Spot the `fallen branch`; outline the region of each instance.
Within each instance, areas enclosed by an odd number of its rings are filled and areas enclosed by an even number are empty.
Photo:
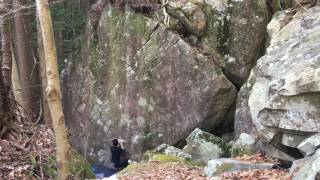
[[[27,151],[29,150],[19,145],[12,142],[9,142],[9,144],[10,144],[17,148],[18,149],[22,150],[23,151]]]
[[[303,8],[304,10],[308,10],[297,0],[295,0],[296,4]]]

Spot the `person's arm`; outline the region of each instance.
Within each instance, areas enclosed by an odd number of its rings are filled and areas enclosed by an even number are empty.
[[[119,139],[120,148],[124,150],[125,149],[123,144],[124,142],[124,140],[123,139]]]

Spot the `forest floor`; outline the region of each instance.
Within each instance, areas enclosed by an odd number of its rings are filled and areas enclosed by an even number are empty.
[[[16,124],[17,129],[21,132],[21,136],[14,140],[10,140],[0,139],[0,180],[29,179],[53,179],[56,175],[56,166],[55,147],[54,136],[52,128],[48,126],[31,124],[29,121],[24,123],[20,122],[21,123]]]
[[[29,179],[54,179],[56,176],[56,164],[54,135],[51,127],[43,125],[25,124],[16,124],[22,136],[14,140],[0,140],[0,180]],[[202,173],[203,168],[199,166],[193,166],[180,161],[172,162],[162,162],[154,160],[148,163],[138,163],[138,165],[130,165],[129,168],[118,174],[118,179],[123,180],[147,179],[158,180],[156,179],[185,180],[192,179],[199,180],[206,179]],[[226,173],[222,174],[221,179],[231,180],[235,180],[239,179],[244,180],[254,180],[258,179],[265,180],[289,180],[290,178],[287,170],[278,168],[280,169],[242,171],[233,173]],[[266,157],[259,154],[256,155],[239,157],[235,159],[251,162],[277,162],[274,160]]]
[[[203,180],[208,179],[202,175],[202,167],[192,166],[179,162],[167,162],[151,161],[151,162],[143,164],[136,165],[125,170],[119,174],[119,180],[138,180],[142,179],[151,180]],[[221,175],[221,180],[272,180],[289,180],[291,179],[287,170],[279,168],[280,169],[254,170],[245,171],[230,173],[225,173]],[[257,163],[277,163],[277,160],[272,159],[264,156],[260,154],[255,154],[257,155],[238,157],[234,159],[248,162]]]

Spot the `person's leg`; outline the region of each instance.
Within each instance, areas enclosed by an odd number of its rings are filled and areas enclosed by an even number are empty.
[[[116,163],[116,162],[112,163],[111,164],[111,168],[115,171],[119,171],[121,167],[121,166],[120,162]]]
[[[129,165],[128,160],[129,159],[126,159],[120,162],[121,169],[122,168],[124,168],[128,166]]]

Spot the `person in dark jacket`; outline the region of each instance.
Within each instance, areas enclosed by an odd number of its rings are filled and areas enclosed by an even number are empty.
[[[120,170],[124,168],[128,165],[128,159],[125,157],[124,157],[126,153],[125,150],[123,143],[125,141],[121,139],[113,139],[112,141],[111,154],[111,159],[112,167],[117,170]]]

